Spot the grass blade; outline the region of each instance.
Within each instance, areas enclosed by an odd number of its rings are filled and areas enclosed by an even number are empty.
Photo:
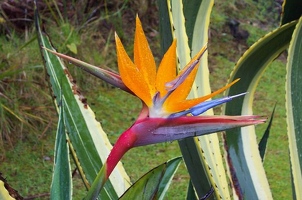
[[[227,95],[239,94],[243,92],[249,92],[244,98],[235,99],[224,106],[224,113],[227,115],[247,115],[252,113],[252,109],[253,95],[259,80],[263,72],[270,62],[271,62],[283,51],[287,48],[291,38],[291,36],[295,26],[295,22],[285,25],[268,34],[252,46],[240,59],[231,75],[229,82],[241,77],[240,84],[236,84],[227,91]],[[237,194],[242,198],[247,197],[251,199],[272,199],[271,193],[262,164],[262,163],[258,149],[258,144],[256,140],[255,130],[253,126],[226,131],[225,139],[228,149],[228,156],[231,163],[229,169],[232,176],[237,178],[233,183],[235,185],[239,185],[240,187]]]
[[[286,103],[287,121],[288,129],[289,147],[290,153],[291,167],[293,182],[293,187],[294,199],[299,199],[302,195],[302,190],[301,192],[302,184],[302,126],[301,122],[302,116],[301,117],[302,109],[301,103],[302,97],[301,85],[302,75],[302,24],[302,19],[300,16],[300,19],[293,34],[292,39],[289,50],[287,69],[286,95]]]
[[[136,200],[140,200],[159,199],[163,199],[166,192],[177,169],[178,169],[181,159],[182,161],[181,157],[177,157],[160,165],[153,169],[143,176],[128,189],[123,196],[119,199],[124,200],[129,200],[127,199]]]

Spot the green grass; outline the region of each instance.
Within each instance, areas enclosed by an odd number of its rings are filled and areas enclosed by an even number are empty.
[[[40,112],[44,113],[43,117],[52,123],[39,124],[40,128],[37,132],[28,131],[18,132],[14,135],[14,143],[13,147],[6,142],[0,149],[0,170],[7,179],[9,183],[25,197],[42,193],[48,193],[51,181],[53,152],[55,136],[56,117],[50,96],[46,95],[49,91],[45,86],[43,71],[39,68],[27,71],[28,80],[38,80],[43,83],[43,87],[30,83],[26,89],[26,94],[31,94],[35,98],[30,98],[23,102],[30,108],[37,108],[33,105],[41,106],[42,111],[30,110],[30,113],[40,116]],[[269,116],[276,102],[277,106],[267,153],[264,165],[273,193],[274,199],[291,199],[290,173],[285,120],[284,96],[285,67],[283,61],[278,61],[265,72],[256,94],[254,114]],[[253,13],[249,13],[250,8],[241,9],[239,13],[234,3],[228,3],[222,1],[215,4],[211,23],[212,33],[209,43],[209,58],[212,90],[224,86],[235,63],[246,48],[245,44],[234,41],[225,24],[225,20],[232,16],[246,22],[243,27],[248,29],[251,35],[248,41],[249,44],[257,40],[265,32],[258,26],[250,25],[244,17],[253,15],[253,22],[263,22],[264,14],[259,15],[256,11],[257,6],[252,2]],[[132,124],[140,111],[140,102],[135,98],[117,89],[112,88],[99,80],[76,68],[69,66],[70,70],[76,78],[81,89],[87,98],[89,103],[110,139],[112,144],[122,132]],[[68,44],[74,43],[78,51],[77,55],[70,53],[70,54],[93,64],[116,69],[116,63],[113,34],[111,30],[100,33],[96,27],[91,27],[81,32],[76,32],[74,27],[69,24],[65,24],[58,28],[52,28],[50,32],[57,48],[64,52],[68,52]],[[130,150],[122,159],[125,168],[133,182],[152,168],[180,154],[177,142],[171,142],[141,147]],[[36,41],[21,50],[18,49],[23,45],[24,41],[17,36],[13,36],[15,44],[1,37],[2,48],[0,53],[1,63],[7,62],[7,66],[33,66],[42,65]],[[170,189],[167,195],[167,199],[184,199],[186,193],[189,177],[182,163],[174,178]],[[132,43],[134,23],[130,24],[121,23],[121,18],[116,17],[114,22],[124,27],[118,27],[127,45],[127,50],[132,51]],[[85,192],[79,176],[75,175],[74,184],[75,199],[80,199]],[[152,48],[159,61],[158,37],[150,37]],[[265,128],[265,124],[257,127],[259,139]],[[18,85],[14,85],[15,90],[19,89]],[[265,25],[271,30],[273,26]],[[34,88],[34,91],[29,91],[29,88]],[[47,196],[39,199],[48,199]]]
[[[41,63],[40,53],[37,49],[37,42],[30,42],[26,43],[15,35],[12,35],[15,39],[11,41],[1,35],[0,40],[0,90],[0,146],[2,146],[4,141],[12,147],[15,142],[19,140],[24,140],[28,135],[23,133],[39,134],[44,131],[48,124],[54,121],[49,120],[54,110],[48,90],[47,83],[45,80],[43,65]],[[5,148],[0,148],[0,159],[2,156]]]
[[[52,174],[52,169],[53,147],[53,143],[48,141],[54,141],[54,135],[50,132],[42,138],[38,139],[33,137],[29,138],[26,142],[19,141],[14,145],[14,149],[10,149],[10,150],[6,152],[6,159],[1,161],[1,171],[11,185],[13,187],[19,191],[22,196],[29,196],[41,193],[45,193],[50,192],[45,189],[50,187],[51,178]]]

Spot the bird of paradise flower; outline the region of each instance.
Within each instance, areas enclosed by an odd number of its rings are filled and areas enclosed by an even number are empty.
[[[244,95],[245,93],[213,100],[208,100],[216,95],[224,91],[238,81],[238,79],[224,87],[208,95],[193,99],[186,99],[189,93],[193,84],[198,68],[200,59],[207,48],[203,47],[177,76],[176,67],[176,40],[174,40],[164,56],[157,70],[156,64],[145,35],[140,20],[136,16],[136,27],[134,45],[134,62],[130,59],[117,35],[115,36],[119,74],[111,71],[100,68],[59,53],[49,50],[47,50],[70,62],[81,67],[90,73],[125,91],[140,98],[143,104],[141,112],[132,126],[122,133],[116,142],[107,159],[97,176],[91,187],[86,199],[96,199],[99,193],[115,167],[120,160],[127,151],[132,148],[156,143],[165,142],[203,135],[232,128],[258,124],[266,121],[255,115],[248,116],[208,116],[200,115],[209,109],[232,100],[234,98]]]

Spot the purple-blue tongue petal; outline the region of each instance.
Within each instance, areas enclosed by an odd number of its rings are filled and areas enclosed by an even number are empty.
[[[226,97],[225,97],[213,100],[203,102],[195,106],[190,109],[190,113],[194,116],[197,116],[214,107],[222,104],[232,100],[233,99],[244,95],[247,93],[242,93],[237,95]]]
[[[197,60],[193,62],[183,73],[178,76],[173,80],[169,82],[168,82],[165,84],[167,91],[172,91],[176,89],[180,84],[182,84],[187,77],[197,65],[199,61],[200,60]]]

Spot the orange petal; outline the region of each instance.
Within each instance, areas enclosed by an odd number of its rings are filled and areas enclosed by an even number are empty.
[[[175,39],[165,54],[160,64],[157,72],[156,81],[156,87],[157,91],[159,91],[162,98],[167,92],[166,87],[166,83],[172,81],[176,76],[176,41]]]
[[[241,79],[237,79],[235,80],[229,84],[212,93],[208,95],[194,99],[191,99],[178,102],[174,101],[175,102],[171,102],[165,106],[166,111],[170,113],[171,112],[177,112],[181,111],[186,110],[194,106],[211,98],[221,93],[227,89],[240,80]]]
[[[191,90],[192,84],[194,83],[196,74],[198,70],[199,63],[197,63],[197,64],[192,71],[187,77],[184,82],[180,85],[175,90],[167,99],[164,106],[168,106],[168,107],[176,103],[173,102],[184,102]],[[180,73],[180,75],[189,67],[193,65],[194,63],[199,62],[199,60],[208,47],[206,46],[204,46],[194,57],[186,66]],[[171,109],[166,108],[169,110]]]
[[[193,70],[183,83],[177,87],[167,99],[164,104],[165,109],[170,111],[174,111],[175,109],[179,110],[183,110],[181,105],[179,109],[177,108],[179,106],[175,105],[176,104],[178,104],[180,102],[186,101],[186,99],[190,91],[196,75],[198,69],[197,67],[193,69]],[[173,108],[170,108],[172,106]],[[176,106],[176,108],[174,108],[174,107]]]
[[[155,87],[156,73],[156,66],[154,58],[145,35],[140,21],[137,15],[136,20],[136,27],[134,45],[134,62],[138,69],[145,80],[145,81],[148,85],[150,93],[151,91],[152,96],[155,95],[156,91]]]
[[[136,66],[131,60],[125,50],[119,38],[116,33],[115,37],[117,54],[119,72],[122,80],[127,87],[137,96],[144,101],[146,105],[151,106],[152,104],[152,100],[149,88],[149,84]]]

